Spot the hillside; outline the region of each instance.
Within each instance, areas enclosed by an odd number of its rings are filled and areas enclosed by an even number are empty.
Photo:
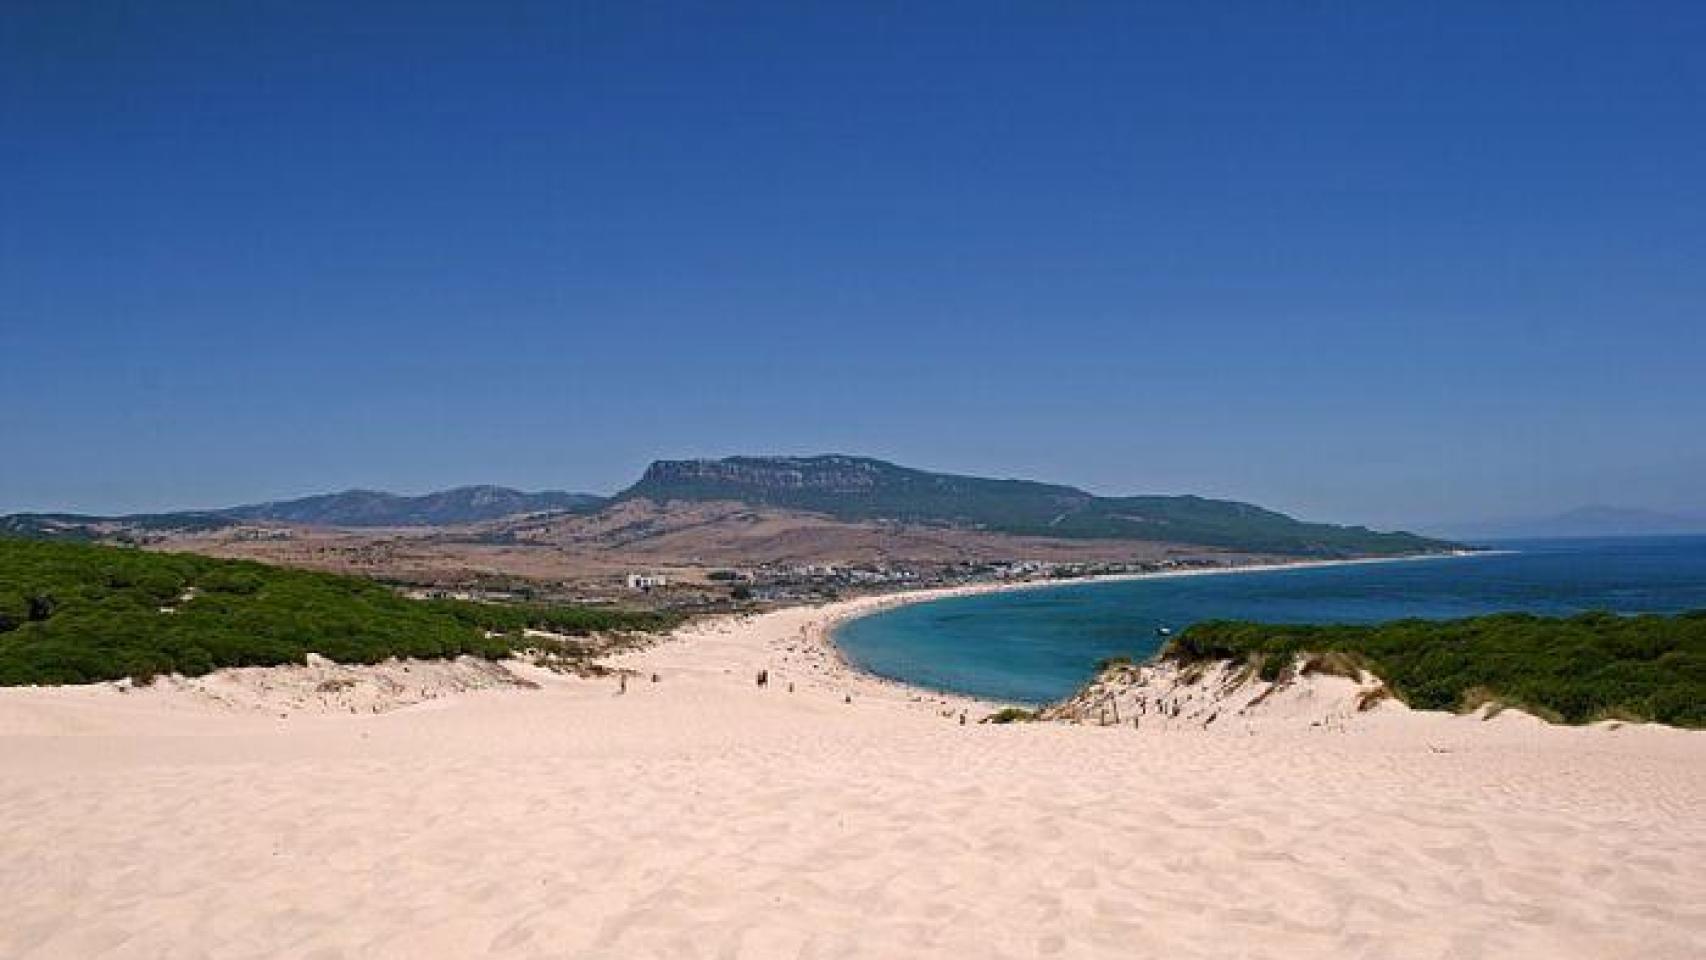
[[[1380,533],[1364,528],[1305,522],[1249,504],[1189,496],[1100,497],[1072,487],[1019,480],[981,478],[928,472],[861,457],[828,455],[811,457],[735,457],[719,460],[658,461],[616,500],[685,501],[731,501],[819,513],[848,522],[877,520],[971,528],[1012,535],[1075,539],[1117,539],[1191,544],[1229,549],[1309,556],[1418,553],[1452,548],[1453,544],[1405,533]]]
[[[392,657],[444,658],[467,654],[494,658],[539,641],[523,636],[528,627],[575,635],[597,630],[653,630],[672,623],[666,616],[604,609],[484,604],[443,600],[415,601],[369,580],[183,554],[158,554],[117,547],[0,539],[0,685],[79,683],[169,673],[199,675],[217,668],[301,663],[309,652],[345,663],[373,663]]]
[[[527,493],[500,487],[466,487],[414,497],[360,490],[215,510],[109,517],[30,513],[0,518],[0,533],[60,541],[116,541],[371,575],[438,581],[492,575],[595,585],[634,567],[892,564],[923,569],[961,563],[1023,559],[1056,562],[1157,562],[1184,559],[1235,560],[1239,557],[1398,555],[1451,549],[1446,541],[1303,521],[1249,504],[1190,496],[1099,497],[1070,486],[927,472],[867,458],[834,456],[658,461],[634,485],[613,498],[559,492]],[[251,529],[257,525],[294,528],[274,534]]]
[[[598,507],[604,499],[591,494],[550,491],[531,493],[495,486],[468,486],[417,496],[406,496],[374,491],[359,490],[244,506],[213,512],[217,515],[240,521],[260,521],[318,526],[361,527],[398,526],[446,526],[478,522],[527,513],[572,511]]]
[[[822,513],[720,500],[659,502],[642,498],[622,500],[594,513],[502,521],[485,527],[517,544],[552,546],[581,557],[608,555],[653,565],[690,558],[736,568],[754,563],[807,564],[892,564],[929,566],[1006,560],[1016,557],[1053,562],[1159,561],[1183,556],[1237,559],[1245,554],[1151,541],[1022,536],[966,527],[836,519]]]
[[[66,513],[22,513],[0,516],[0,536],[24,538],[83,541],[132,538],[146,535],[189,534],[210,532],[234,526],[236,521],[214,513],[183,512],[155,514],[138,514],[111,517]]]
[[[250,523],[353,528],[455,526],[532,513],[587,511],[603,505],[604,498],[591,494],[550,491],[532,493],[483,484],[412,496],[365,490],[356,490],[218,509],[165,513],[104,516],[63,513],[21,513],[0,517],[0,534],[23,537],[87,540],[201,532]]]
[[[1227,621],[1199,623],[1188,628],[1161,653],[1161,661],[1182,665],[1230,662],[1249,678],[1275,682],[1297,669],[1344,673],[1366,670],[1381,681],[1392,695],[1417,709],[1467,710],[1488,702],[1514,706],[1548,719],[1576,724],[1604,719],[1651,720],[1680,726],[1706,727],[1706,610],[1675,616],[1621,616],[1595,612],[1562,619],[1507,613],[1452,621],[1405,620],[1375,625],[1275,625]]]

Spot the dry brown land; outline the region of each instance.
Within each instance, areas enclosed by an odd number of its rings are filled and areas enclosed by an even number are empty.
[[[254,530],[240,529],[171,537],[154,547],[431,584],[461,584],[475,578],[494,580],[513,578],[587,592],[611,591],[629,571],[659,571],[688,584],[703,583],[705,574],[719,568],[747,569],[761,565],[882,565],[933,568],[957,564],[1021,559],[1055,563],[1153,562],[1171,559],[1209,559],[1229,564],[1267,557],[1152,541],[1075,540],[1012,536],[979,531],[886,523],[847,523],[818,515],[729,503],[655,503],[631,500],[595,514],[508,519],[463,527],[373,530],[291,528],[287,539],[256,539]]]

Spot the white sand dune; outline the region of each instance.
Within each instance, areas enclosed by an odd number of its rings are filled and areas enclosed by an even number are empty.
[[[245,699],[262,674],[221,677],[226,703],[186,690],[0,690],[0,957],[474,957],[1206,957],[1695,958],[1706,956],[1706,735],[1652,727],[1565,729],[1507,716],[1491,722],[1386,709],[1350,725],[1131,729],[1060,724],[959,725],[968,701],[924,695],[849,674],[821,642],[827,611],[791,610],[738,622],[713,622],[620,662],[642,673],[620,697],[614,680],[582,680],[516,668],[539,688],[472,690],[373,714],[304,697]],[[774,676],[764,691],[753,680],[763,666]]]

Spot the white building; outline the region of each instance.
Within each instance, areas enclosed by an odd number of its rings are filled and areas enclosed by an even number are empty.
[[[668,581],[666,576],[657,574],[649,574],[629,573],[626,578],[626,582],[629,589],[638,590],[647,590],[667,586]]]

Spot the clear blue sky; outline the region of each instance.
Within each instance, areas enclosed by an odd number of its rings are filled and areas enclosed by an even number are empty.
[[[0,31],[0,509],[123,510],[218,505],[361,485],[412,492],[467,482],[607,491],[628,483],[651,458],[765,452],[856,451],[932,468],[1069,481],[1102,492],[1192,492],[1249,499],[1312,517],[1386,524],[1533,513],[1598,501],[1674,510],[1706,508],[1706,3],[605,3],[82,3],[8,3]]]

